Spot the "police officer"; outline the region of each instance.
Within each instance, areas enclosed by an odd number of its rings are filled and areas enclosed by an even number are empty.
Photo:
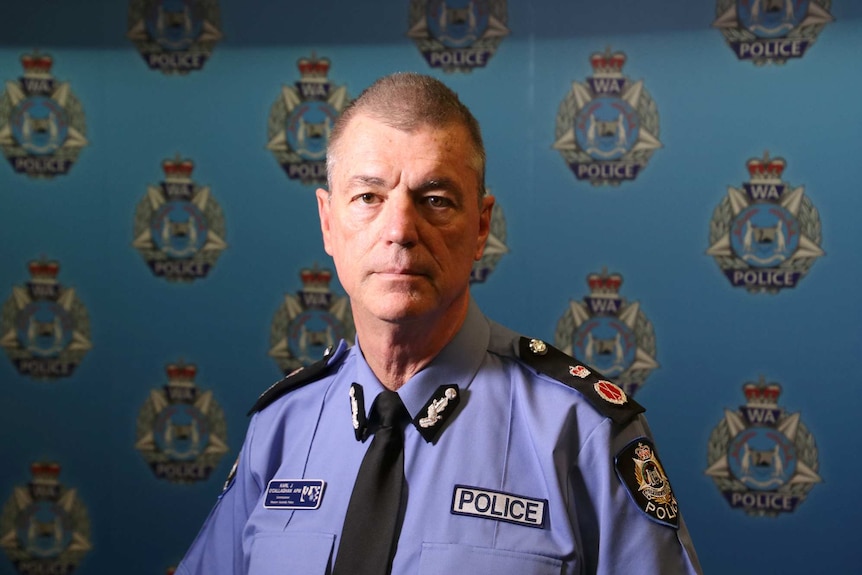
[[[316,190],[324,247],[333,258],[340,281],[350,299],[357,335],[354,347],[342,342],[321,361],[278,382],[258,398],[234,472],[201,531],[178,568],[178,575],[355,573],[379,540],[387,539],[386,564],[369,572],[409,575],[470,574],[700,573],[701,568],[640,406],[611,381],[540,340],[523,337],[486,318],[468,293],[472,263],[481,258],[488,235],[494,198],[484,192],[485,156],[478,123],[456,95],[439,81],[419,74],[396,74],[378,80],[347,107],[332,130],[328,152],[328,190]],[[380,429],[398,429],[397,479],[382,491],[395,494],[391,520],[374,516],[384,504],[367,493],[363,458],[372,453]],[[388,424],[377,396],[395,397],[404,417]]]

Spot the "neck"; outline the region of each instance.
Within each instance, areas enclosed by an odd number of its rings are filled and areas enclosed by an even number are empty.
[[[368,365],[384,387],[396,391],[406,383],[414,375],[428,365],[459,331],[466,317],[469,301],[465,300],[463,304],[438,316],[399,322],[382,321],[376,318],[354,317],[358,339],[361,343],[363,355]]]

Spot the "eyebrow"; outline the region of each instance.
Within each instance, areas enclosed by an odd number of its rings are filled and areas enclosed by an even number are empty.
[[[381,178],[373,176],[360,175],[356,175],[349,178],[348,186],[360,185],[372,187],[380,187],[385,186],[385,181]]]
[[[461,190],[460,186],[455,181],[450,178],[444,178],[435,178],[427,180],[412,190],[413,192],[422,193],[433,190],[444,190],[460,194]]]

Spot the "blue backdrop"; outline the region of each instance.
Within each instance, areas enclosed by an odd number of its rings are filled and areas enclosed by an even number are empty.
[[[862,283],[855,248],[862,246],[859,153],[862,31],[862,4],[852,0],[824,3],[833,17],[803,57],[760,66],[738,60],[717,27],[716,0],[608,1],[513,0],[507,4],[506,34],[485,67],[468,72],[432,69],[408,34],[410,1],[273,3],[222,1],[218,28],[223,34],[202,69],[178,76],[150,70],[127,34],[132,3],[31,1],[4,5],[0,25],[0,82],[13,83],[23,74],[20,57],[36,50],[53,56],[52,77],[68,84],[84,111],[87,141],[68,174],[36,179],[0,164],[0,300],[29,281],[28,263],[43,256],[59,262],[59,284],[72,288],[88,314],[91,346],[71,376],[42,382],[21,374],[10,359],[0,358],[0,502],[7,504],[0,541],[15,531],[9,506],[16,490],[32,481],[31,462],[59,463],[58,481],[86,507],[89,545],[75,573],[163,573],[178,562],[212,506],[243,439],[248,407],[282,371],[270,354],[270,325],[286,297],[302,289],[301,269],[333,266],[321,247],[313,185],[289,179],[267,147],[269,115],[283,88],[299,81],[298,60],[316,55],[330,59],[329,81],[354,97],[380,75],[403,70],[426,72],[445,80],[471,108],[483,126],[488,155],[487,183],[505,214],[505,254],[484,282],[474,284],[473,295],[487,314],[518,331],[553,342],[558,322],[573,301],[588,295],[587,275],[605,268],[624,277],[619,295],[639,305],[654,327],[657,365],[638,392],[706,573],[858,573],[862,552],[855,526],[862,512],[858,491],[860,434],[855,416],[862,408],[859,386],[862,307],[853,295]],[[757,295],[732,286],[708,252],[712,214],[732,188],[749,180],[745,162],[765,152],[787,159],[782,179],[803,190],[820,215],[823,253],[795,288]],[[710,436],[723,419],[746,401],[741,386],[762,376],[783,386],[779,406],[798,414],[816,443],[819,478],[795,510],[770,518],[731,507],[707,473]],[[589,56],[609,47],[628,56],[623,75],[643,82],[658,109],[660,146],[636,179],[612,187],[577,180],[553,145],[560,106],[573,84],[593,75]],[[223,212],[226,246],[206,278],[184,283],[156,278],[133,245],[136,208],[150,188],[165,180],[161,162],[178,154],[194,162],[193,182],[207,187]],[[196,384],[224,410],[226,451],[207,480],[182,484],[155,477],[137,445],[140,413],[153,392],[168,383],[164,366],[181,360],[197,365]],[[0,573],[16,573],[11,560],[1,559]],[[334,279],[330,290],[344,295]]]

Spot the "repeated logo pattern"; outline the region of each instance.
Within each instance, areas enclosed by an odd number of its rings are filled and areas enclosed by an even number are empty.
[[[813,436],[801,421],[799,413],[789,413],[777,404],[782,389],[776,382],[766,383],[762,376],[758,383],[750,382],[743,386],[746,402],[738,411],[725,410],[725,417],[714,429],[709,439],[707,475],[711,477],[732,508],[744,510],[748,515],[773,516],[793,512],[805,498],[815,484],[821,482],[818,471],[818,453]]]
[[[727,195],[715,210],[710,226],[710,246],[708,250],[733,286],[742,287],[753,293],[777,293],[782,289],[795,287],[808,272],[814,261],[824,253],[820,247],[821,229],[819,214],[801,186],[794,187],[781,179],[787,163],[783,158],[770,158],[768,152],[761,158],[753,158],[746,162],[751,179],[739,188],[728,187]]]
[[[271,107],[267,129],[268,141],[267,148],[271,151],[290,179],[306,184],[324,185],[326,181],[326,150],[332,128],[337,118],[350,101],[346,87],[332,85],[327,77],[331,63],[328,58],[317,58],[313,52],[311,58],[301,58],[297,63],[302,78],[292,86],[283,86],[280,96]]]
[[[85,116],[81,104],[72,91],[69,82],[58,82],[51,74],[54,61],[52,56],[36,52],[20,57],[25,74],[16,81],[6,81],[6,89],[0,97],[0,147],[16,173],[21,173],[33,178],[50,178],[68,173],[80,154],[82,148],[87,145]]]
[[[0,516],[0,544],[20,575],[48,573],[60,573],[71,575],[83,558],[93,548],[90,536],[90,523],[87,510],[74,488],[68,488],[58,481],[62,466],[55,462],[38,462],[31,465],[32,480],[26,485],[15,487]]]
[[[135,45],[149,68],[170,75],[183,75],[202,68],[210,56],[216,43],[221,40],[219,5],[217,0],[130,0],[127,36]]]
[[[337,296],[331,292],[329,285],[332,279],[332,271],[315,266],[301,270],[300,275],[303,286],[296,294],[286,294],[283,303],[274,315],[271,323],[269,355],[275,359],[281,369],[287,374],[301,367],[307,366],[322,358],[327,347],[337,345],[341,338],[351,342],[355,336],[355,329],[347,296]]]
[[[583,84],[575,82],[560,105],[556,123],[556,140],[552,147],[558,150],[578,180],[586,180],[595,185],[615,185],[635,179],[648,162],[654,151],[662,145],[659,139],[659,119],[656,105],[641,81],[634,82],[621,74],[627,58],[623,52],[612,52],[609,47],[604,53],[594,53],[590,59],[594,74]]]
[[[197,365],[181,363],[166,366],[168,383],[160,388],[151,390],[149,398],[142,407],[138,416],[136,449],[140,451],[156,477],[176,483],[188,483],[206,480],[228,449],[226,442],[227,431],[223,411],[214,398],[212,391],[200,389],[196,384]]]
[[[708,250],[730,283],[754,293],[774,293],[796,286],[823,254],[820,216],[805,191],[782,180],[787,161],[766,155],[748,161],[749,180],[729,191],[713,212]],[[778,405],[781,386],[762,380],[744,385],[745,405],[727,411],[710,436],[706,472],[731,507],[749,515],[775,517],[794,512],[821,479],[815,438],[796,414]],[[577,179],[600,187],[635,180],[660,146],[658,108],[643,84],[623,76],[626,54],[608,49],[589,58],[594,70],[584,83],[575,82],[558,109],[554,144]],[[52,76],[54,57],[35,52],[21,56],[23,76],[6,82],[0,97],[0,147],[15,173],[40,181],[68,174],[88,142],[84,109],[68,84]],[[224,216],[209,187],[192,181],[193,162],[179,157],[164,162],[165,180],[149,188],[135,210],[134,245],[154,274],[174,283],[206,278],[226,246]],[[88,313],[74,289],[58,283],[59,263],[45,258],[29,263],[30,281],[15,288],[0,312],[0,342],[20,376],[53,381],[71,376],[92,346]],[[213,394],[196,386],[197,366],[181,363],[166,367],[168,383],[151,391],[139,414],[135,445],[156,478],[178,484],[205,481],[227,450],[225,417]],[[590,274],[590,292],[583,302],[572,302],[556,326],[556,345],[618,381],[624,390],[605,380],[596,381],[595,392],[605,401],[623,405],[657,366],[654,330],[637,303],[619,297],[620,274]],[[32,480],[15,490],[0,512],[0,544],[19,573],[72,573],[92,548],[88,513],[76,490],[59,483],[60,465],[51,461],[31,465]],[[312,55],[297,62],[302,78],[292,86],[285,86],[270,111],[266,145],[290,179],[308,185],[326,183],[325,152],[333,122],[350,100],[346,88],[329,81],[330,60]],[[508,31],[506,0],[410,0],[408,34],[432,70],[466,73],[489,64]],[[717,0],[715,26],[738,59],[760,66],[803,58],[832,19],[830,0]],[[127,34],[150,69],[174,76],[202,70],[222,36],[217,0],[130,0]],[[325,347],[355,336],[348,300],[329,291],[332,272],[315,267],[301,271],[303,289],[286,297],[272,320],[269,353],[286,373],[319,359]],[[677,507],[668,478],[650,442],[633,442],[615,464],[640,508],[654,520],[675,526]],[[508,250],[503,210],[498,203],[492,212],[491,231],[484,257],[472,267],[471,283],[484,283]],[[456,397],[448,393],[421,412],[420,425],[433,426]],[[570,367],[573,378],[590,374],[581,366]]]
[[[504,37],[510,33],[507,27],[507,6],[505,0],[412,0],[410,4],[408,37],[414,40],[419,50],[430,66],[448,72],[467,72],[486,66]]]
[[[31,278],[25,285],[13,287],[12,295],[5,303],[0,314],[0,343],[20,374],[39,380],[50,380],[70,376],[92,346],[88,311],[78,298],[74,288],[64,286],[57,281],[60,267],[59,261],[42,259],[29,262],[28,266]]]
[[[717,19],[713,22],[714,27],[720,29],[727,43],[740,60],[752,61],[756,66],[769,63],[783,64],[789,59],[801,58],[813,44],[825,25],[834,20],[829,11],[831,0],[717,0]]]
[[[593,273],[586,278],[591,292],[582,302],[571,301],[568,308],[557,324],[555,335],[555,346],[595,369],[621,386],[627,395],[632,396],[644,383],[651,371],[657,368],[655,336],[652,324],[641,310],[638,302],[627,302],[618,294],[623,281],[621,274],[608,274],[605,269],[601,274]]]
[[[190,178],[195,167],[191,159],[183,159],[178,155],[174,160],[164,160],[162,167],[166,178],[156,186],[150,186],[136,208],[134,224],[134,244],[156,277],[162,277],[171,282],[189,282],[206,277],[227,245],[225,241],[225,223],[222,209],[211,193],[210,186],[199,186]]]

